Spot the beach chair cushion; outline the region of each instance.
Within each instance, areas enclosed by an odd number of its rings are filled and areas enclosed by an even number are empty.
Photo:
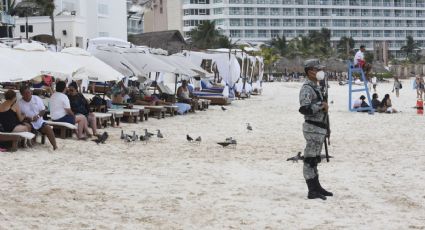
[[[33,139],[35,136],[36,135],[30,132],[16,132],[10,133],[4,132],[0,132],[1,135],[8,136],[18,136],[25,139]]]
[[[77,126],[66,122],[58,122],[50,121],[46,121],[46,124],[53,126],[60,126],[70,129],[74,130],[77,129]]]

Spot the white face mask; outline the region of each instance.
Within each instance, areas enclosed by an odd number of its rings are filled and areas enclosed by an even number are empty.
[[[319,81],[321,81],[325,79],[325,73],[322,71],[318,71],[316,74],[316,79]]]

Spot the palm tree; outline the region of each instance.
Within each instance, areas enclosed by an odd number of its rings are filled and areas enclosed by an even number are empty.
[[[400,50],[406,53],[406,59],[408,58],[410,54],[414,53],[415,50],[419,49],[419,47],[417,43],[414,40],[412,36],[407,36],[406,39],[406,45],[402,47],[401,48]]]
[[[277,62],[280,58],[278,55],[276,55],[273,49],[274,48],[268,47],[262,47],[260,53],[260,54],[264,59],[264,69],[267,69],[270,74],[273,64]]]
[[[216,46],[217,42],[217,41],[220,37],[220,33],[219,32],[216,28],[215,23],[214,21],[204,21],[203,23],[196,28],[192,29],[190,32],[191,39],[194,46],[200,49],[214,48]]]
[[[276,36],[278,37],[273,38],[270,43],[271,47],[272,47],[282,56],[284,56],[286,54],[287,50],[286,38],[285,36],[279,37],[281,36]]]
[[[337,45],[337,51],[340,57],[344,59],[350,59],[348,58],[352,55],[349,53],[353,50],[355,43],[354,39],[351,37],[347,37],[343,36],[340,40]]]
[[[56,41],[55,36],[55,27],[54,12],[56,7],[55,6],[54,0],[30,0],[36,3],[41,9],[41,15],[49,16],[49,17],[51,21],[51,28],[52,36]]]

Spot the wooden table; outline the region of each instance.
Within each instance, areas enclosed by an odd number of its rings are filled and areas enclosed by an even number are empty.
[[[97,127],[100,128],[106,128],[107,126],[108,121],[110,121],[112,116],[112,114],[108,113],[93,112],[94,116],[95,115],[97,123]]]
[[[149,114],[150,113],[150,109],[148,109],[144,106],[138,105],[133,105],[132,108],[135,109],[139,109],[140,122],[141,121],[142,123],[145,119],[147,122]]]
[[[111,118],[111,125],[114,126],[115,126],[115,122],[118,127],[120,124],[121,118],[125,117],[124,116],[124,111],[120,110],[116,109],[118,110],[111,109],[106,113],[111,114],[110,120]]]
[[[165,107],[167,111],[165,111],[171,115],[169,116],[173,116],[177,113],[178,109],[178,106],[173,106],[175,105],[167,106],[169,105],[165,106],[163,107]]]
[[[167,110],[164,106],[145,106],[145,109],[149,109],[151,113],[153,113],[157,118],[158,119],[165,118],[165,114]]]

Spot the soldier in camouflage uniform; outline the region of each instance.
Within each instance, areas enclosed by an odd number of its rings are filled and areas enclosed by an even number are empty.
[[[324,100],[318,82],[324,79],[324,72],[320,69],[324,68],[317,59],[312,59],[305,61],[304,66],[307,77],[305,82],[301,88],[299,97],[300,101],[300,107],[299,112],[304,115],[305,123],[303,123],[303,134],[306,141],[306,147],[304,151],[304,157],[303,174],[308,187],[308,199],[314,199],[318,198],[326,200],[326,196],[332,196],[333,194],[322,188],[319,181],[317,166],[321,161],[321,152],[327,132],[326,118],[328,109],[328,105]]]

